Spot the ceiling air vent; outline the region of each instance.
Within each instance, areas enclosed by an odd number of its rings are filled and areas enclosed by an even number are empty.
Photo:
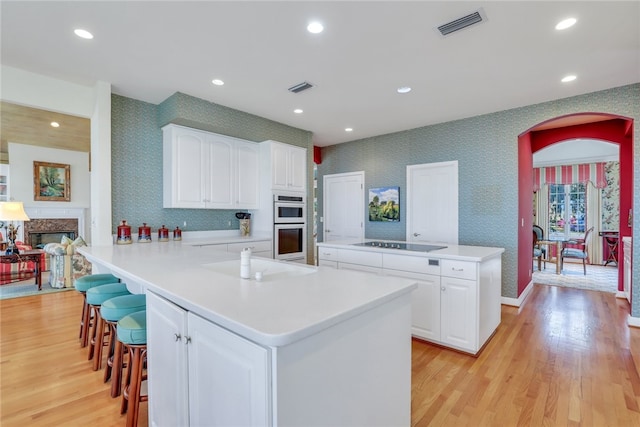
[[[287,89],[291,92],[294,93],[298,93],[305,90],[309,89],[313,87],[313,85],[307,82],[304,82],[297,84]]]
[[[438,26],[437,29],[442,36],[446,36],[450,34],[458,31],[473,25],[483,22],[487,20],[486,16],[483,10],[479,8],[479,10],[470,14],[457,19],[448,23]]]

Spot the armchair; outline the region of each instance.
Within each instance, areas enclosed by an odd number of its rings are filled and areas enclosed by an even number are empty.
[[[561,270],[562,270],[565,258],[581,259],[583,264],[584,275],[586,275],[586,262],[589,260],[588,247],[594,227],[590,227],[586,232],[584,238],[574,241],[570,241],[566,243],[578,247],[564,247],[561,253]]]
[[[85,257],[75,251],[76,247],[87,245],[81,237],[73,241],[64,236],[62,243],[49,243],[45,245],[44,250],[50,259],[50,266],[49,285],[53,288],[68,288],[73,287],[76,279],[86,275],[91,274],[91,263],[87,261]]]

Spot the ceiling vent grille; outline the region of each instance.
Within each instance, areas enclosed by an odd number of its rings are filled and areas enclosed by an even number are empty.
[[[297,84],[287,89],[291,92],[294,93],[298,93],[311,88],[313,87],[313,85],[307,82],[304,82]]]
[[[437,29],[442,36],[446,36],[452,33],[456,32],[473,25],[486,21],[487,19],[482,9],[479,10],[470,14],[457,19],[448,23],[438,26]]]

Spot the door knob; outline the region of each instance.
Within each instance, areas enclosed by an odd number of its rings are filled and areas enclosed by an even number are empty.
[[[174,338],[176,342],[180,340],[181,340],[181,335],[178,333],[174,333]]]

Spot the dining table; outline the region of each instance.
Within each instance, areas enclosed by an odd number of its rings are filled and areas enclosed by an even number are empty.
[[[574,239],[570,239],[563,236],[550,236],[547,238],[542,240],[538,240],[538,245],[543,245],[554,246],[555,244],[556,250],[555,257],[551,257],[551,252],[547,250],[547,258],[543,261],[557,264],[556,265],[556,274],[561,274],[561,253],[565,244],[574,241]]]

